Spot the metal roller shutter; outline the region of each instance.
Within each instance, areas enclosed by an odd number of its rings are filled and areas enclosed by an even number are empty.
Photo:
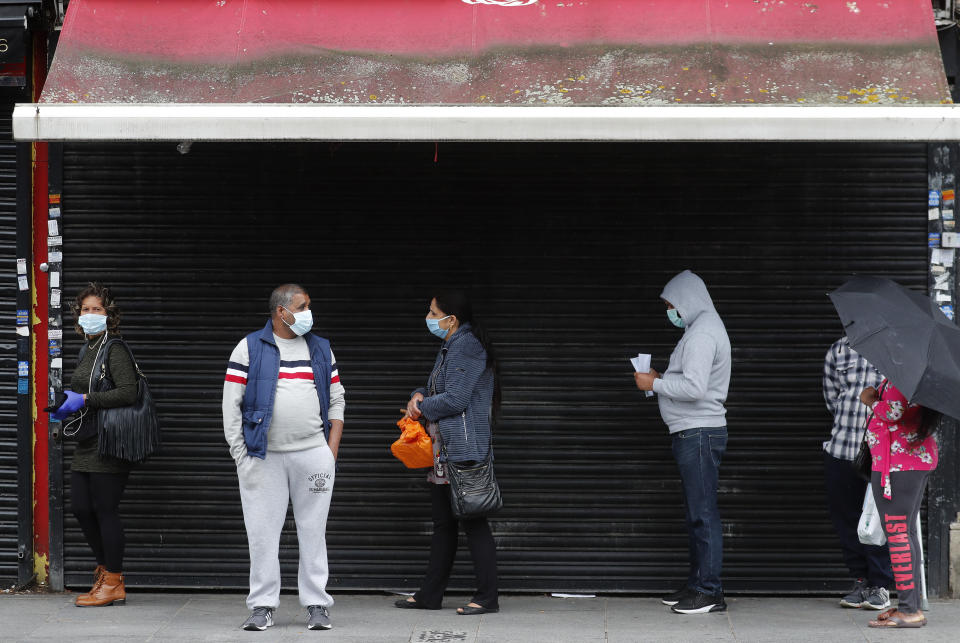
[[[729,406],[730,443],[722,471],[721,505],[726,533],[726,585],[730,591],[820,592],[846,584],[846,573],[825,510],[820,443],[830,431],[819,388],[823,354],[841,330],[825,294],[854,271],[887,275],[914,287],[926,285],[926,145],[780,145],[440,144],[437,162],[432,144],[280,145],[197,145],[184,157],[170,145],[70,145],[64,153],[65,292],[96,278],[113,284],[124,308],[124,329],[155,389],[165,429],[165,451],[133,475],[124,503],[130,583],[136,585],[246,587],[247,552],[234,469],[223,442],[220,415],[221,382],[228,354],[245,333],[262,327],[269,289],[282,281],[298,280],[311,290],[318,332],[332,338],[348,396],[347,425],[328,533],[333,589],[414,588],[428,554],[429,510],[420,472],[407,471],[388,454],[399,409],[428,374],[437,346],[422,321],[433,285],[470,284],[503,355],[504,417],[494,444],[506,507],[494,520],[503,590],[659,591],[675,585],[686,573],[686,543],[678,478],[657,406],[636,392],[627,358],[643,349],[662,370],[677,338],[657,296],[671,274],[687,266],[703,274],[730,332],[735,359]],[[67,585],[87,584],[93,564],[72,518],[67,517],[65,567]],[[281,546],[285,585],[295,586],[295,533],[289,520]],[[470,587],[470,565],[462,553],[452,587]],[[79,343],[67,341],[67,372],[71,372]]]
[[[6,92],[0,94],[0,585],[8,586],[17,580],[18,549],[17,464],[17,365],[16,316],[17,281],[16,266],[16,211],[17,163],[16,146],[12,139],[11,118],[14,99]]]

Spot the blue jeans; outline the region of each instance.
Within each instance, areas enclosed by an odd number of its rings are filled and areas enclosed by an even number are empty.
[[[727,427],[689,429],[672,434],[672,450],[680,472],[686,511],[686,523],[689,540],[690,569],[687,586],[701,592],[712,595],[722,591],[721,577],[722,569],[722,526],[717,501],[719,467],[727,444]]]

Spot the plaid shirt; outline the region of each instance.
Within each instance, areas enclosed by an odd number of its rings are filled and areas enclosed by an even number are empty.
[[[880,387],[883,377],[876,368],[849,346],[848,337],[844,336],[833,344],[826,355],[823,376],[823,395],[828,411],[833,415],[834,419],[830,440],[823,443],[823,449],[830,455],[839,459],[853,461],[856,456],[862,442],[869,410],[859,399],[861,392],[868,387]]]

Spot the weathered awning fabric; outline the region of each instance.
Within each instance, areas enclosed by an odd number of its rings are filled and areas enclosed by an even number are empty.
[[[819,140],[844,134],[853,138],[933,140],[958,137],[929,0],[402,0],[72,0],[40,104],[18,107],[13,120],[17,138],[50,140],[141,139],[241,140],[400,139],[678,140],[743,139]],[[850,130],[845,123],[861,118],[870,125]],[[897,106],[872,112],[867,106]],[[709,126],[689,127],[702,118]]]

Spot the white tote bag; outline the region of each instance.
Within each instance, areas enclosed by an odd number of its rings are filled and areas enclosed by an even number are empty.
[[[863,503],[861,515],[858,526],[858,535],[860,542],[864,544],[881,546],[886,543],[886,535],[877,509],[872,491],[872,485],[868,483]]]

